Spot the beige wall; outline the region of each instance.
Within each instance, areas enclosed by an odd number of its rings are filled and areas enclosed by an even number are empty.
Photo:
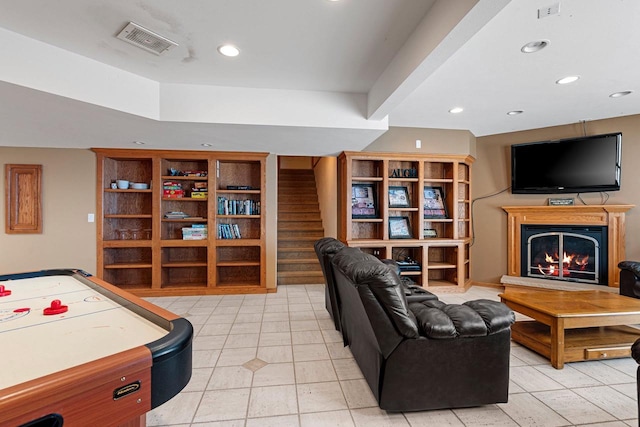
[[[575,124],[527,131],[482,137],[477,139],[477,159],[473,166],[473,196],[475,200],[473,213],[475,234],[475,242],[471,249],[471,279],[480,282],[499,283],[500,277],[506,273],[507,247],[506,214],[500,206],[515,205],[546,205],[548,198],[554,195],[514,195],[507,191],[493,197],[479,200],[483,196],[490,195],[508,188],[510,184],[510,144],[583,136],[584,132],[582,124]],[[636,164],[640,156],[640,116],[630,116],[620,118],[589,122],[585,124],[587,135],[592,135],[622,131],[622,162],[621,191],[607,193],[610,197],[606,204],[632,204],[640,207],[640,195],[638,184],[640,180],[640,167]],[[640,260],[640,221],[639,208],[633,208],[626,215],[626,259]],[[601,204],[600,193],[585,193],[580,196],[588,204]],[[554,197],[574,197],[576,203],[581,203],[574,194],[562,194]]]
[[[14,148],[0,147],[0,163],[5,164],[43,164],[42,186],[43,200],[43,234],[12,234],[0,233],[0,274],[4,274],[54,268],[80,268],[92,274],[96,274],[96,230],[95,223],[88,223],[87,214],[96,212],[95,186],[96,178],[96,162],[94,153],[89,150],[67,149]],[[5,220],[5,190],[3,184],[0,189],[2,203],[0,203],[0,216]]]
[[[388,131],[367,147],[362,151],[379,152],[395,152],[410,153],[433,154],[469,154],[475,157],[476,149],[476,139],[469,131],[434,129],[406,128],[391,127]],[[421,140],[421,149],[416,149],[416,140]]]
[[[266,250],[266,287],[274,290],[277,286],[277,196],[278,156],[271,154],[267,157],[266,166],[266,177],[267,187],[265,196],[267,205],[266,216],[265,244]]]
[[[325,236],[337,238],[337,157],[324,157],[317,158],[317,162],[314,168],[319,203],[323,224]]]
[[[279,167],[282,169],[312,169],[312,157],[296,156],[279,156]]]

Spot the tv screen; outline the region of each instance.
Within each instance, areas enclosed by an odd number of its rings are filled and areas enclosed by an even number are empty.
[[[511,145],[511,156],[512,193],[525,194],[581,193],[588,192],[615,191],[620,190],[621,133],[608,134],[568,139]]]

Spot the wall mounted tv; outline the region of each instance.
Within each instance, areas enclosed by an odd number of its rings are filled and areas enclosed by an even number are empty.
[[[511,145],[511,162],[512,194],[543,194],[600,192],[620,190],[621,158],[621,133],[608,134],[550,141]]]

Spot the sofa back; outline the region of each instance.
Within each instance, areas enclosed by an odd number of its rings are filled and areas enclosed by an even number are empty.
[[[325,280],[325,305],[334,322],[336,330],[341,331],[342,327],[340,317],[340,301],[337,293],[333,269],[331,265],[331,260],[334,254],[347,246],[337,239],[329,237],[325,237],[318,240],[314,243],[314,249],[320,264]]]
[[[322,270],[326,280],[329,281],[332,274],[330,263],[332,256],[347,245],[336,239],[331,237],[324,237],[314,242],[314,250],[320,262]]]
[[[347,324],[359,326],[344,331],[350,344],[355,340],[352,335],[362,334],[365,329],[370,328],[379,351],[386,358],[404,338],[419,338],[417,325],[408,308],[398,275],[378,259],[355,248],[345,247],[333,256],[332,263],[339,295],[342,301],[343,327]]]

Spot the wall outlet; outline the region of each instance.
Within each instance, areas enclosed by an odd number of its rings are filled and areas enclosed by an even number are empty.
[[[421,148],[421,140],[416,140],[416,148],[419,148],[417,149]]]
[[[550,16],[559,14],[559,10],[560,4],[559,2],[551,5],[547,7],[545,7],[538,9],[538,19],[539,19]]]

